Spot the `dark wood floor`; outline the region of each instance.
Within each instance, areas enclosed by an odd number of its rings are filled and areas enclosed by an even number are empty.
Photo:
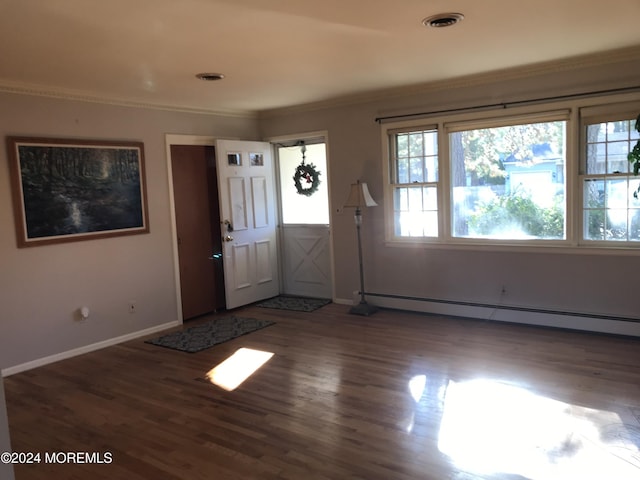
[[[348,307],[332,304],[310,314],[250,307],[233,314],[274,320],[277,324],[201,352],[189,354],[146,344],[140,339],[8,377],[5,383],[12,446],[18,452],[85,452],[112,455],[111,464],[48,464],[16,466],[16,480],[83,480],[368,479],[394,480],[411,479],[542,479],[639,479],[640,471],[640,340],[531,327],[385,311],[368,318],[347,315]],[[228,392],[208,382],[205,373],[242,346],[272,352],[275,356],[236,390]]]

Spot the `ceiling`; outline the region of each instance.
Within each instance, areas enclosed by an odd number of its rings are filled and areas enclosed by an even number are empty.
[[[0,90],[59,95],[116,102],[229,113],[248,113],[329,100],[392,88],[416,85],[610,51],[640,46],[640,0],[398,0],[0,0]],[[427,28],[421,22],[426,16],[456,11],[465,15],[463,22],[448,28]],[[224,73],[224,80],[207,82],[194,78],[199,72]]]

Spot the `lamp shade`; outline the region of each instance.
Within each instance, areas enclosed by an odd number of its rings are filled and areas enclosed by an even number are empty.
[[[359,181],[355,184],[351,184],[351,189],[347,201],[344,205],[344,207],[355,207],[357,208],[365,206],[368,207],[377,206],[377,203],[373,199],[370,194],[366,183],[360,183]]]

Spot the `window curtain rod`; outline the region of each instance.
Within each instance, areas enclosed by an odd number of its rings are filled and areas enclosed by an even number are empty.
[[[430,111],[407,114],[384,116],[375,118],[376,123],[381,123],[392,120],[405,119],[442,114],[471,112],[482,110],[505,109],[517,106],[522,106],[553,101],[567,100],[613,94],[632,93],[640,90],[640,86],[635,86],[631,87],[626,87],[573,94],[544,97],[533,99],[508,102],[504,102],[466,107]]]

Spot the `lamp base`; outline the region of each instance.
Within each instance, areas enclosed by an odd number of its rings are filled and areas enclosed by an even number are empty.
[[[362,301],[358,304],[353,306],[349,311],[350,314],[365,316],[369,316],[377,312],[379,308]]]

